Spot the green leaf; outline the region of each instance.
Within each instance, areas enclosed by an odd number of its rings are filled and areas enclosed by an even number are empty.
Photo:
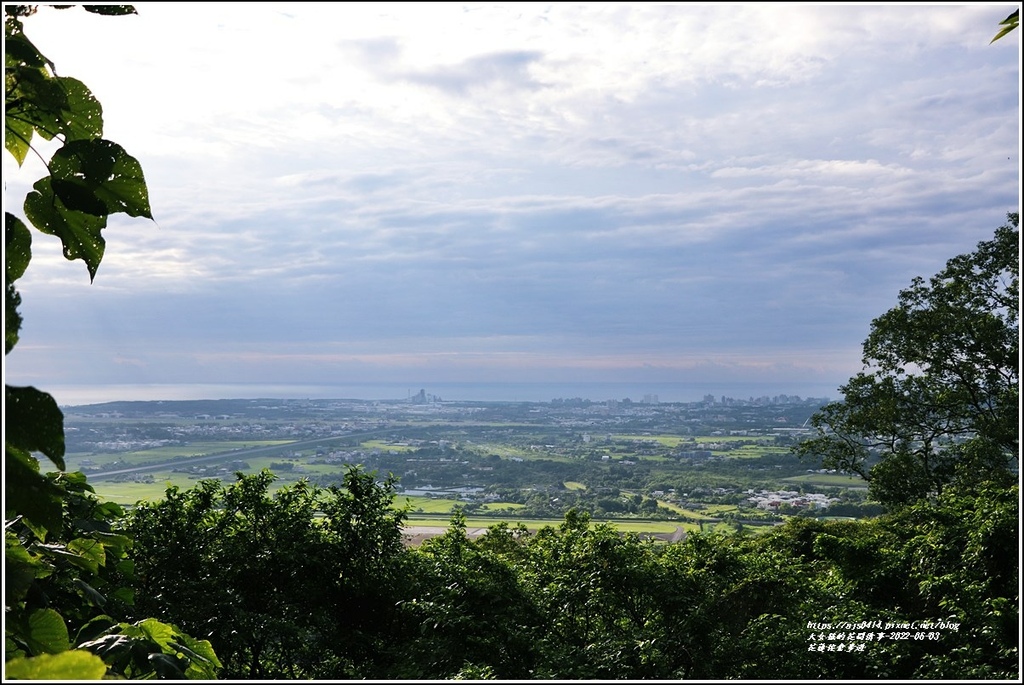
[[[99,217],[109,215],[105,203],[97,196],[93,190],[75,181],[67,181],[57,178],[51,178],[50,183],[55,194],[68,209],[85,213]]]
[[[170,648],[170,644],[174,636],[174,628],[170,625],[157,620],[153,618],[147,618],[134,625],[140,630],[142,635],[148,638],[158,645],[163,649]]]
[[[18,308],[22,298],[12,283],[23,275],[31,259],[31,233],[21,220],[9,213],[5,212],[5,345],[5,354],[9,353],[17,344],[22,321]]]
[[[124,656],[129,656],[136,641],[126,635],[121,635],[117,633],[124,624],[113,626],[94,640],[79,644],[79,649],[87,649],[109,663],[116,663],[122,660]]]
[[[86,538],[78,538],[65,545],[56,544],[52,545],[39,545],[38,549],[52,556],[61,558],[95,575],[99,571],[99,567],[106,564],[106,555],[101,544]]]
[[[97,504],[97,514],[104,519],[119,518],[125,516],[125,511],[123,507],[117,503],[112,501],[107,501]],[[81,476],[83,480],[87,477],[82,472],[76,472],[68,476]],[[96,491],[88,484],[87,489],[92,492]]]
[[[26,158],[30,148],[30,144],[34,129],[31,123],[19,119],[13,116],[5,116],[5,148],[10,152],[17,162],[20,167]]]
[[[82,493],[86,492],[95,493],[95,490],[92,485],[88,483],[86,475],[80,471],[65,472],[60,475],[61,484],[70,492]],[[107,508],[107,502],[97,506],[95,511],[100,512],[105,512]]]
[[[101,607],[106,604],[106,599],[103,595],[90,585],[80,578],[75,578],[73,582],[82,592],[87,601],[94,606]]]
[[[5,511],[8,519],[20,514],[39,537],[45,539],[47,531],[60,529],[62,521],[62,490],[56,486],[54,482],[39,474],[39,462],[26,451],[15,448],[7,444],[5,451]]]
[[[63,457],[65,449],[62,413],[52,396],[30,386],[26,387],[5,385],[5,441],[7,445],[31,452],[38,451],[46,455],[62,472],[65,468]]]
[[[130,606],[134,606],[135,593],[131,588],[121,587],[109,593],[111,597]]]
[[[32,612],[28,617],[24,636],[28,645],[33,651],[38,653],[43,652],[53,654],[59,653],[70,649],[67,627],[61,615],[53,609],[39,609]]]
[[[222,667],[222,663],[218,659],[210,642],[206,640],[198,640],[179,631],[176,642],[171,642],[171,646],[187,657],[190,662],[185,674],[189,680],[211,680],[216,679],[216,670]]]
[[[990,42],[990,44],[995,42],[1012,31],[1017,28],[1016,24],[1007,26],[1000,30],[993,38]]]
[[[22,321],[18,308],[21,303],[21,297],[13,283],[8,283],[5,289],[6,293],[5,298],[5,354],[9,353],[16,345],[19,339],[19,335]]]
[[[91,540],[92,545],[81,545],[82,539],[77,539],[65,545],[59,543],[49,544],[39,544],[35,547],[51,557],[61,559],[94,575],[98,573],[100,564],[97,554],[97,547],[99,555],[103,555],[102,545]]]
[[[36,47],[20,29],[7,30],[5,38],[5,67],[9,68],[21,65],[37,69],[52,68],[52,63],[42,55]]]
[[[110,550],[119,556],[132,542],[131,538],[127,536],[113,533],[108,533],[100,531],[92,532],[91,536],[102,543],[104,547]]]
[[[117,626],[117,622],[109,615],[101,614],[90,619],[79,629],[75,637],[76,648],[80,649],[84,647],[83,643],[87,641],[95,640],[107,634],[113,628]]]
[[[69,141],[53,155],[49,164],[53,180],[52,186],[58,197],[69,209],[86,212],[98,216],[122,212],[134,217],[144,217],[152,219],[148,197],[148,192],[141,166],[137,160],[126,153],[120,145],[103,139]]]
[[[49,576],[52,572],[52,568],[39,558],[29,553],[21,543],[17,536],[12,533],[8,532],[6,542],[4,580],[5,606],[13,606],[23,600],[34,579]]]
[[[133,5],[83,5],[86,11],[98,14],[110,16],[122,16],[127,15],[138,14]]]
[[[185,676],[182,661],[174,656],[163,653],[152,653],[148,655],[148,661],[157,674],[158,678],[165,679],[180,680],[184,680]]]
[[[5,678],[21,680],[67,681],[76,680],[100,680],[106,675],[107,666],[98,656],[82,650],[73,650],[54,655],[43,654],[35,657],[17,657],[5,663]]]
[[[83,642],[79,645],[79,649],[86,649],[101,657],[106,661],[113,663],[123,656],[130,653],[132,647],[135,642],[130,636],[109,632],[99,636],[93,640]],[[113,630],[119,629],[120,625],[114,625]]]
[[[31,233],[22,221],[12,214],[5,212],[5,243],[6,249],[5,256],[6,266],[5,275],[8,283],[15,281],[23,275],[31,259]]]
[[[68,544],[68,551],[76,554],[84,558],[89,560],[90,565],[101,566],[106,566],[106,548],[99,541],[88,538],[77,538]]]
[[[20,165],[27,154],[33,133],[37,133],[45,140],[49,140],[62,133],[66,141],[100,138],[103,129],[102,106],[87,87],[79,80],[69,77],[52,77],[44,70],[32,67],[20,66],[8,70],[8,82],[14,84],[13,89],[9,88],[5,113],[6,132],[5,143]]]
[[[33,191],[26,196],[24,207],[26,215],[35,227],[45,233],[59,237],[62,241],[64,254],[68,260],[83,259],[86,263],[91,279],[94,278],[105,249],[105,241],[101,235],[101,231],[106,225],[106,218],[68,209],[54,194],[48,176],[36,182]]]
[[[64,125],[64,113],[70,110],[67,94],[59,82],[44,70],[28,67],[18,67],[13,72],[14,89],[7,100],[5,122],[19,122],[21,126],[28,125],[45,140],[50,140],[62,132]]]
[[[98,138],[102,136],[103,129],[102,106],[87,87],[82,82],[70,77],[58,77],[52,80],[63,90],[65,107],[60,113],[61,131],[65,136],[66,141]]]
[[[1015,29],[1019,27],[1019,10],[1016,10],[1007,17],[1007,18],[1000,22],[999,26],[1004,26],[989,43],[993,43]]]

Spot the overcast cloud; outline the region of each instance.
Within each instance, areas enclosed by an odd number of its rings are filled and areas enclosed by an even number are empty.
[[[107,252],[93,285],[83,263],[63,260],[58,240],[35,233],[32,264],[19,283],[25,322],[20,343],[4,364],[7,383],[46,386],[85,383],[308,383],[481,381],[732,381],[841,383],[860,369],[860,349],[872,319],[895,305],[899,290],[988,238],[1020,204],[1020,33],[988,43],[1014,4],[874,5],[315,3],[139,3],[138,16],[109,17],[45,8],[25,20],[26,33],[64,74],[86,82],[104,106],[105,134],[139,160],[146,174],[156,223],[116,216],[106,231]],[[43,166],[31,156],[21,170],[5,155],[5,204],[15,214]]]

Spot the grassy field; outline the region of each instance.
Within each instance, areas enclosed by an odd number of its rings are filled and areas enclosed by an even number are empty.
[[[508,502],[494,502],[483,504],[480,511],[489,512],[508,510],[516,511],[517,510],[523,509],[527,506],[524,504]]]
[[[200,457],[238,449],[291,444],[291,440],[252,440],[248,441],[219,441],[197,442],[176,446],[167,446],[135,451],[85,454],[75,454],[73,458],[69,457],[68,461],[75,464],[80,463],[82,459],[89,459],[100,465],[121,461],[131,465],[142,465],[155,462],[168,461],[177,457]]]
[[[618,443],[654,442],[663,447],[671,449],[681,447],[685,450],[702,450],[709,449],[707,444],[716,443],[734,443],[759,439],[752,436],[707,436],[685,437],[673,435],[614,434],[610,437]],[[789,448],[755,444],[741,446],[736,449],[726,450],[710,450],[714,455],[738,459],[755,458],[770,454],[788,454]],[[665,457],[644,455],[644,460],[663,461]]]
[[[394,502],[395,506],[400,507],[408,503],[412,512],[427,514],[436,514],[449,515],[453,507],[467,505],[465,501],[447,498],[436,498],[420,496],[407,496],[398,494]],[[522,504],[507,502],[494,502],[481,505],[481,511],[486,511],[517,510],[526,506]]]
[[[368,440],[359,444],[361,448],[369,450],[379,450],[383,452],[406,452],[415,451],[419,447],[408,445],[403,445],[393,444],[383,440]]]
[[[738,506],[731,504],[708,504],[702,511],[706,514],[713,516],[717,516],[726,512],[733,512],[738,510]]]
[[[784,447],[767,446],[759,445],[745,445],[735,449],[721,452],[715,451],[715,453],[731,458],[758,458],[768,454],[779,455],[789,454],[789,449]]]
[[[659,500],[659,505],[677,513],[699,520],[708,520],[716,518],[714,515],[704,512],[686,508],[676,504]]]
[[[495,454],[503,458],[516,457],[525,459],[530,458],[536,458],[537,452],[530,450],[513,446],[497,443],[484,443],[474,443],[472,446],[473,451],[482,455]]]
[[[453,507],[466,504],[464,502],[454,499],[425,497],[421,496],[407,496],[399,494],[394,501],[395,506],[400,507],[404,506],[408,504],[411,512],[427,514],[450,514]]]
[[[99,498],[116,502],[123,505],[131,505],[140,500],[153,501],[163,499],[167,484],[173,484],[183,489],[194,487],[202,479],[210,479],[214,476],[197,477],[184,473],[175,473],[169,468],[147,472],[144,476],[151,476],[154,481],[149,483],[129,482],[121,482],[105,479],[89,479],[90,484]],[[341,474],[339,467],[331,465],[315,466],[303,465],[302,472],[291,472],[275,470],[277,479],[270,489],[275,490],[285,485],[291,484],[300,479],[322,474]],[[282,460],[274,457],[257,457],[244,460],[251,466],[246,472],[251,474],[269,467],[272,462]],[[234,473],[225,476],[225,483],[235,483]]]
[[[650,435],[628,434],[612,434],[612,440],[618,442],[630,442],[643,441],[656,442],[661,445],[666,447],[673,448],[677,446],[681,443],[689,443],[690,438],[673,435]]]
[[[109,481],[89,482],[95,488],[97,497],[103,500],[112,501],[124,506],[134,506],[139,500],[152,501],[163,500],[167,486],[174,485],[183,490],[190,489],[196,485],[199,480],[180,474],[154,474],[154,483],[115,482]]]

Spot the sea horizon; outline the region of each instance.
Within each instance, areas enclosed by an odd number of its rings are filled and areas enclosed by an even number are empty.
[[[421,391],[441,401],[518,402],[549,402],[555,399],[580,399],[598,401],[629,399],[636,402],[680,403],[700,401],[710,394],[718,402],[722,397],[743,400],[782,396],[831,400],[839,396],[838,384],[799,382],[544,382],[439,382],[378,382],[324,384],[226,383],[41,385],[39,389],[52,395],[59,406],[81,406],[121,401],[159,401],[257,399],[278,399],[398,401],[409,399]]]

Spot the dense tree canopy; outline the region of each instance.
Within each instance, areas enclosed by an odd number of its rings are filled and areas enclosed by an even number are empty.
[[[225,666],[222,676],[230,679],[299,678],[347,678],[373,675],[391,634],[400,629],[395,602],[403,596],[398,584],[411,580],[400,569],[405,558],[401,535],[402,512],[391,508],[394,490],[390,481],[378,485],[372,475],[355,468],[348,471],[342,488],[323,489],[301,482],[269,492],[275,476],[266,471],[250,476],[239,475],[229,488],[216,481],[204,481],[187,492],[171,488],[163,501],[142,504],[133,512],[127,532],[136,542],[132,556],[138,577],[136,611],[171,617],[186,630],[210,640]]]
[[[920,277],[899,294],[898,305],[873,321],[862,350],[865,369],[841,388],[845,399],[828,405],[812,419],[819,436],[800,445],[800,454],[823,459],[828,466],[867,478],[874,499],[889,505],[906,504],[938,493],[951,482],[1012,482],[1019,463],[1019,239],[1018,216],[1014,212],[990,240],[979,243],[975,252],[951,258],[944,269],[927,281]]]
[[[346,477],[348,494],[288,486],[271,495],[269,474],[242,476],[229,488],[210,480],[186,492],[171,489],[165,501],[141,507],[133,514],[134,560],[144,580],[135,587],[149,609],[210,640],[232,678],[594,680],[627,679],[912,679],[1016,678],[1018,665],[1017,546],[1018,489],[988,486],[965,492],[952,485],[936,498],[869,521],[823,521],[799,517],[757,537],[695,534],[667,546],[620,533],[572,510],[561,525],[535,531],[499,524],[477,539],[467,536],[466,519],[456,512],[447,533],[413,549],[395,545],[400,513],[378,508],[392,496],[389,484],[355,468]],[[309,516],[311,509],[323,509],[323,519]]]

